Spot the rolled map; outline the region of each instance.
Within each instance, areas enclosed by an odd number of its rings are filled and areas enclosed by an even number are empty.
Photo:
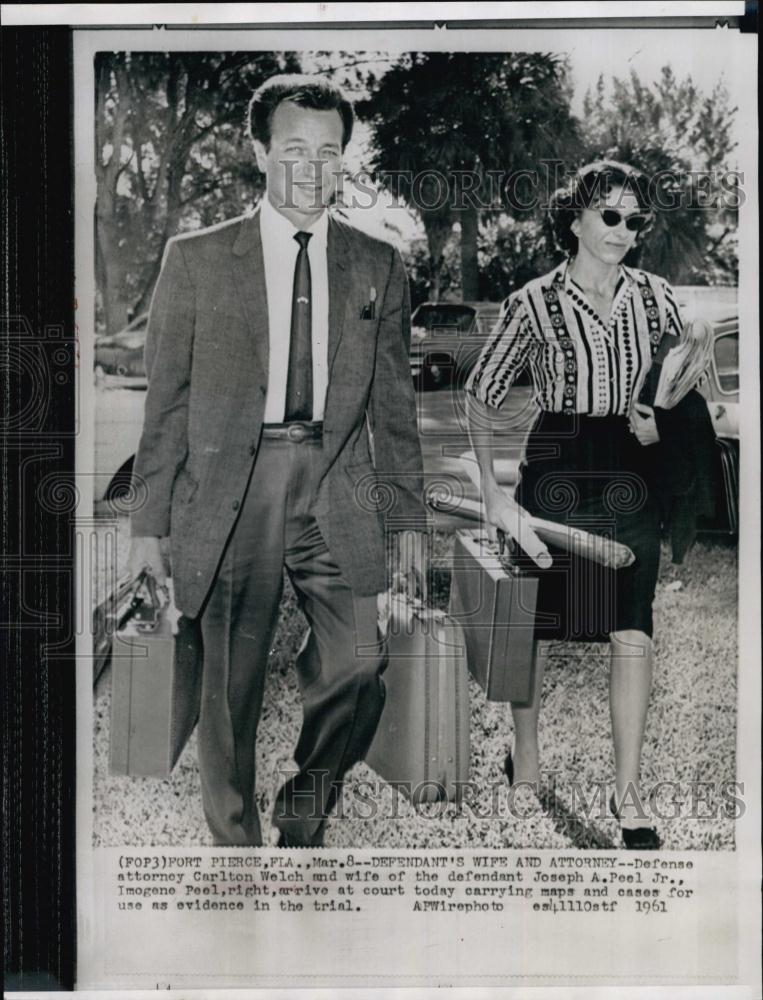
[[[584,530],[530,515],[522,510],[524,521],[544,543],[553,545],[563,550],[586,558],[609,568],[618,569],[631,565],[636,557],[629,547],[616,541]],[[435,511],[458,514],[474,522],[486,522],[483,504],[464,498],[456,498],[440,494],[434,494],[428,498],[428,505]],[[514,540],[521,546],[523,541],[519,538]]]

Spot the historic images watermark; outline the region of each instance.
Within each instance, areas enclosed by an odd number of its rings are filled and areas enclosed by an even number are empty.
[[[479,210],[498,210],[522,214],[545,210],[553,192],[566,185],[572,177],[569,167],[561,159],[540,160],[537,168],[506,171],[493,169],[473,170],[372,171],[363,169],[354,172],[330,171],[331,183],[315,187],[315,209],[320,211],[322,190],[335,190],[337,202],[341,207],[352,209],[373,209],[383,199],[388,207],[411,208],[424,212]],[[745,173],[740,170],[693,170],[681,171],[667,169],[657,171],[646,179],[646,195],[656,211],[738,211],[745,203]],[[302,174],[297,178],[294,171],[301,166],[296,160],[285,160],[286,173],[283,208],[294,208],[294,191],[302,182]],[[327,162],[320,160],[308,161],[316,177],[323,175],[326,182]],[[627,181],[622,188],[621,196],[630,194]],[[300,186],[300,204],[304,199],[304,189]]]
[[[401,819],[399,791],[424,818],[436,819],[447,809],[480,820],[525,820],[541,814],[554,818],[573,816],[585,823],[603,822],[611,817],[614,786],[611,779],[603,778],[583,783],[573,778],[564,780],[566,803],[562,803],[556,792],[560,771],[543,772],[540,787],[528,782],[517,782],[507,788],[505,779],[478,785],[471,781],[452,781],[448,789],[437,780],[393,782],[366,779],[335,788],[336,808],[331,820]],[[631,807],[634,821],[699,821],[722,818],[737,820],[746,814],[745,783],[736,780],[706,781],[698,779],[688,781],[662,780],[639,790],[630,782],[620,802],[620,808]],[[325,799],[328,771],[311,771],[312,787],[303,787],[280,806],[279,818],[287,819],[313,808],[312,818],[321,819],[321,804]],[[291,772],[279,768],[278,779],[282,782],[291,777]],[[449,802],[448,793],[454,786],[456,791]]]

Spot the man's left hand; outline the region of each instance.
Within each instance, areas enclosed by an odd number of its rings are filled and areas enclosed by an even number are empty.
[[[635,403],[629,418],[629,427],[643,446],[654,444],[660,440],[653,409],[645,404]]]

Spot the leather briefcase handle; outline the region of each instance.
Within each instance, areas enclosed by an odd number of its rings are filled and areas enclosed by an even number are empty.
[[[421,621],[430,620],[441,624],[447,620],[447,614],[439,609],[433,608],[418,598],[412,598],[402,591],[391,595],[390,602],[390,616],[406,622],[416,619]]]
[[[154,577],[148,570],[144,569],[138,575],[132,585],[132,597],[124,614],[120,617],[117,627],[118,631],[123,629],[130,621],[134,621],[136,627],[143,631],[152,631],[159,622],[163,608],[169,603],[169,592],[167,586],[159,587]],[[165,597],[160,597],[160,591]]]
[[[135,615],[142,602],[142,598],[139,596],[140,590],[144,583],[146,575],[146,571],[142,570],[134,580],[126,580],[120,586],[118,592],[117,600],[120,604],[123,599],[126,600],[129,594],[129,602],[126,608],[116,621],[116,631],[121,631]]]

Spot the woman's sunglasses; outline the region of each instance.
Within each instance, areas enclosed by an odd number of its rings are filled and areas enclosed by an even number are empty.
[[[610,228],[614,228],[624,221],[627,229],[631,232],[639,233],[648,226],[651,221],[651,216],[644,214],[632,214],[626,215],[615,209],[597,209],[605,225]]]

